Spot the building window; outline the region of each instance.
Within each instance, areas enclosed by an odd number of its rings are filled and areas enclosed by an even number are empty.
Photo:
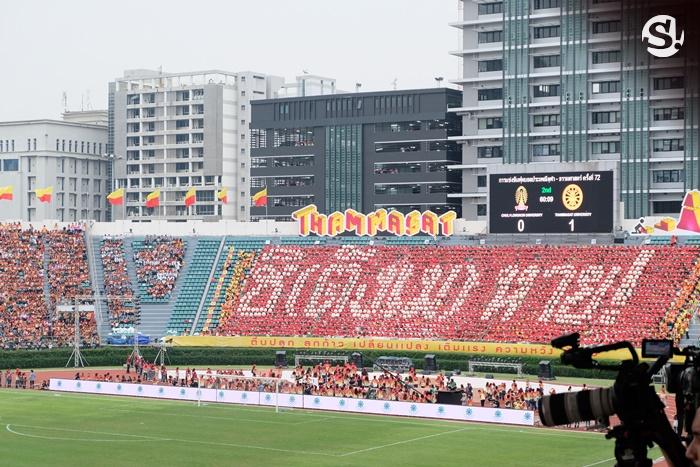
[[[535,39],[549,38],[554,37],[560,37],[560,25],[552,25],[554,26],[549,26],[535,27],[533,30],[533,35]]]
[[[558,156],[560,155],[560,144],[537,144],[532,146],[533,156],[535,157]]]
[[[592,52],[592,64],[616,63],[621,61],[621,52],[618,50],[613,50],[609,51]]]
[[[654,78],[654,90],[680,89],[684,87],[684,77],[668,77],[666,78]]]
[[[375,143],[375,152],[416,152],[421,150],[421,146],[420,142],[398,142],[394,143]]]
[[[503,30],[498,30],[496,31],[487,31],[478,33],[478,43],[489,43],[502,42],[502,36]]]
[[[684,151],[684,139],[680,138],[674,139],[659,139],[653,140],[653,151],[656,152],[679,151]]]
[[[599,124],[620,123],[620,111],[607,111],[605,112],[592,112],[592,124]]]
[[[653,171],[653,182],[658,183],[671,183],[682,182],[684,179],[684,170],[676,169],[671,170],[657,170]]]
[[[543,9],[556,8],[560,8],[560,0],[534,0],[533,4],[533,8],[534,10]]]
[[[487,186],[487,176],[485,175],[481,175],[477,176],[477,187],[478,187],[482,188]]]
[[[502,99],[502,95],[503,91],[502,88],[494,88],[490,89],[478,89],[478,100],[481,101],[494,100],[498,100]]]
[[[375,184],[375,195],[385,195],[394,196],[410,194],[421,194],[421,184]]]
[[[533,126],[535,127],[560,126],[560,114],[548,114],[546,115],[532,115],[533,121]]]
[[[17,159],[6,159],[2,161],[2,167],[3,171],[8,172],[15,172],[19,170],[19,160]]]
[[[654,201],[652,203],[654,214],[664,214],[669,213],[676,214],[681,211],[681,201]]]
[[[421,130],[421,121],[407,121],[409,122],[377,123],[374,126],[374,133],[386,132],[390,132],[394,133],[398,132],[415,131]]]
[[[487,205],[485,204],[478,204],[477,207],[477,215],[480,216],[486,216],[487,214]]]
[[[591,150],[593,154],[620,154],[620,141],[609,141],[607,142],[593,142],[591,146]]]
[[[273,147],[291,147],[314,146],[314,136],[312,128],[296,128],[288,129],[275,129],[273,135]],[[258,134],[258,144],[262,143],[263,134]]]
[[[533,86],[533,97],[537,98],[538,97],[548,97],[559,96],[559,92],[560,86],[559,84],[545,84]]]
[[[498,158],[502,157],[502,146],[482,146],[477,148],[477,154],[479,158]]]
[[[503,71],[503,59],[494,59],[492,60],[483,60],[478,62],[478,72],[484,72]]]
[[[503,12],[503,2],[493,2],[489,3],[482,3],[478,5],[478,14],[481,15],[498,14]]]
[[[502,117],[491,117],[487,118],[478,118],[478,129],[499,129],[503,127],[502,121]]]
[[[601,93],[620,93],[620,81],[603,81],[601,82],[592,82],[592,93],[596,94]]]
[[[560,55],[548,55],[544,56],[533,56],[533,64],[534,68],[559,67],[560,65]]]
[[[612,20],[610,21],[594,22],[592,26],[592,33],[596,34],[619,32],[621,28],[620,29],[621,22],[618,20]]]
[[[679,120],[684,120],[684,108],[680,107],[675,108],[663,108],[653,109],[653,117],[654,121]]]

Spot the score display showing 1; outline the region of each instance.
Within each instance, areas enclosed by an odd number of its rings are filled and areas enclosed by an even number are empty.
[[[566,172],[531,174],[491,174],[489,181],[489,232],[494,233],[611,233],[613,228],[613,171],[591,171],[589,172]]]

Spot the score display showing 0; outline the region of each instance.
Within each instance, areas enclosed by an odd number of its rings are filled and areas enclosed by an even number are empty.
[[[613,227],[613,202],[612,171],[592,171],[590,172],[566,172],[531,174],[491,174],[489,182],[489,232],[494,233],[610,233]]]

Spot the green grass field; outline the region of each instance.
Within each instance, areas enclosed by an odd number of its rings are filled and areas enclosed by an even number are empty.
[[[305,410],[293,410],[275,413],[274,409],[213,404],[198,407],[192,402],[151,400],[112,396],[103,396],[3,389],[0,393],[0,464],[11,466],[135,466],[147,465],[220,466],[360,466],[412,465],[429,466],[613,466],[613,444],[600,434],[468,423],[408,419],[396,417],[346,414]]]

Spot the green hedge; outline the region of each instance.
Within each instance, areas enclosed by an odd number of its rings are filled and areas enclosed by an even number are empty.
[[[286,350],[288,364],[293,364],[295,354],[319,354],[323,352],[302,349],[221,348],[196,347],[176,347],[167,349],[171,366],[180,366],[237,365],[248,366],[253,364],[262,365],[273,365],[275,361],[275,351]],[[73,349],[66,348],[48,350],[30,350],[0,351],[0,368],[57,368],[65,366]],[[523,371],[527,374],[536,375],[541,357],[495,357],[478,354],[438,353],[436,355],[439,368],[448,371],[456,369],[463,371],[467,370],[469,360],[508,362],[524,363]],[[131,351],[131,347],[103,347],[103,348],[83,350],[83,355],[90,366],[122,366]],[[561,376],[595,378],[615,378],[615,372],[596,370],[583,370],[561,365],[558,359],[551,359],[555,376]],[[377,357],[387,355],[412,358],[416,369],[423,369],[425,353],[378,350],[362,351],[365,366],[372,366]],[[141,347],[141,352],[149,362],[155,359],[158,349],[153,347]],[[353,352],[328,352],[327,354],[349,355]]]

